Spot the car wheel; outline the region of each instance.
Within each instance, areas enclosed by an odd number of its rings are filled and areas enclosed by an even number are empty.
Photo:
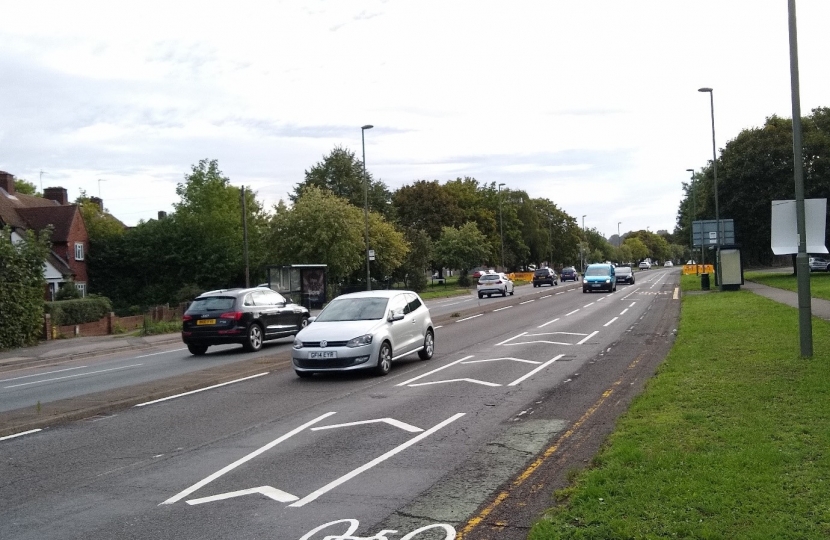
[[[433,357],[434,351],[434,335],[432,330],[428,329],[425,336],[424,341],[424,345],[422,350],[418,352],[419,356],[422,360],[428,360]]]
[[[208,346],[188,344],[187,347],[190,353],[197,356],[200,356],[205,354],[207,350]]]
[[[301,371],[295,370],[296,375],[300,378],[309,378],[313,376],[313,372]]]
[[[378,362],[375,371],[377,375],[384,376],[388,374],[391,369],[392,350],[390,344],[387,342],[383,342],[378,355]]]
[[[254,323],[249,326],[247,333],[247,337],[243,345],[244,349],[249,352],[254,352],[259,350],[262,348],[263,336],[261,327],[258,324]]]
[[[481,299],[482,299],[484,295],[482,294],[478,294],[478,298]]]
[[[588,291],[588,290],[583,288],[583,293],[587,293]]]
[[[515,289],[513,289],[510,291],[510,295],[513,296],[515,291]]]
[[[307,327],[309,323],[309,318],[304,316],[301,321],[299,327],[300,331],[301,330]]]
[[[505,287],[505,290],[502,291],[502,297],[506,297],[507,295],[507,291]]]

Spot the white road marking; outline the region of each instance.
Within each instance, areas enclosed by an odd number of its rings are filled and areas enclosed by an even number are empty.
[[[458,379],[454,379],[427,382],[423,383],[419,383],[408,385],[412,387],[421,386],[432,385],[457,382],[465,382],[482,385],[494,387],[500,387],[500,384],[468,378],[462,378]]]
[[[0,437],[0,441],[3,441],[35,433],[40,431],[43,429],[37,428],[39,429],[34,429],[23,432],[18,433],[2,437]]]
[[[606,327],[610,325],[618,319],[618,317],[614,317],[608,322],[604,324],[604,327]]]
[[[28,375],[5,379],[0,380],[0,383],[10,382],[11,381],[29,378],[36,377],[69,371],[74,370],[87,368],[88,366],[85,365],[76,367],[68,368]]]
[[[568,291],[563,291],[555,293],[557,295],[563,294]]]
[[[449,364],[435,369],[431,371],[418,376],[398,384],[395,386],[404,386],[419,379],[423,378],[462,362],[470,358],[473,358],[473,355],[469,355]]]
[[[570,312],[565,315],[566,317],[571,315],[579,311],[579,309],[577,309]]]
[[[621,315],[623,315],[630,309],[628,308],[624,309],[620,314]]]
[[[458,419],[465,415],[465,413],[458,413],[453,416],[397,447],[389,451],[375,459],[319,489],[302,499],[288,506],[291,507],[301,507],[310,502],[314,501],[320,496],[351,479],[409,447],[417,443]]]
[[[594,331],[582,340],[577,343],[577,345],[581,345],[588,341],[590,339],[597,334],[598,334],[598,331]]]
[[[144,364],[135,364],[131,365],[94,371],[54,378],[35,381],[13,385],[5,386],[4,389],[14,388],[19,387],[43,383],[90,375],[126,369],[140,366]]]
[[[541,328],[548,325],[558,321],[559,320],[561,319],[557,318],[556,318],[541,325],[536,328]]]
[[[594,302],[590,302],[592,303],[587,304],[584,306],[582,307],[585,308],[586,308],[594,304]]]
[[[466,318],[460,319],[454,322],[458,323],[461,322],[462,322],[479,317],[483,315],[484,314],[479,314],[477,315],[471,316]]]
[[[435,326],[434,329],[438,329],[444,327],[441,325],[437,326]]]
[[[534,375],[557,360],[564,356],[564,354],[561,354],[539,366],[527,374],[512,382],[507,385],[509,386],[513,386],[517,385],[528,378]]]
[[[675,300],[679,299],[679,288],[675,287],[673,295],[673,300]]]
[[[629,308],[633,307],[636,303],[636,301],[635,301],[631,303],[629,307]]]
[[[527,332],[523,332],[523,333],[517,335],[502,342],[496,344],[493,346],[499,346],[504,344],[508,342],[518,338],[526,334],[527,334]]]
[[[409,432],[416,433],[424,431],[423,429],[391,418],[378,419],[361,421],[339,424],[323,426],[311,428],[311,431],[315,431],[360,425],[376,423],[385,423]]]
[[[182,348],[176,349],[160,352],[143,355],[137,356],[134,358],[141,358],[158,355],[187,350],[186,346],[185,348]]]
[[[509,360],[519,362],[535,364],[541,363],[538,361],[521,359],[512,357],[502,357],[504,358],[499,358],[476,360],[463,362],[463,364],[469,364],[489,362],[505,360]]]
[[[258,374],[234,380],[203,388],[155,400],[138,404],[133,407],[141,407],[158,403],[201,392],[221,387],[235,383],[263,376],[268,374],[268,372]]]
[[[300,432],[332,415],[337,414],[334,412],[328,412],[294,429],[271,442],[241,458],[176,495],[166,500],[162,504],[172,504],[184,498],[230,471],[263,453]]]
[[[549,295],[545,295],[541,297],[539,298],[541,299],[548,298],[552,296],[553,295],[547,294]]]
[[[493,312],[497,312],[503,310],[512,308],[514,306],[505,306],[507,307],[497,308],[499,309],[494,309]]]
[[[262,486],[260,487],[226,493],[203,498],[187,500],[187,504],[194,505],[221,500],[243,496],[256,493],[264,495],[278,502],[286,503],[298,500],[298,497],[277,489],[270,486]]]
[[[523,301],[525,302],[520,302],[520,306],[521,305],[533,302],[536,300],[534,299],[530,299],[532,300]]]

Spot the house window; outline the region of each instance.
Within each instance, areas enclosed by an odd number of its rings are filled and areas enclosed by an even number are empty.
[[[76,242],[75,245],[75,260],[79,261],[84,260],[84,244],[80,242]]]
[[[77,282],[76,281],[75,286],[79,293],[81,297],[85,297],[86,295],[86,286],[85,282]]]

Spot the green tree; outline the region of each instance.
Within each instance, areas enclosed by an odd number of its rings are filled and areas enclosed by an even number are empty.
[[[42,196],[37,190],[37,186],[33,183],[21,178],[15,178],[14,181],[15,190],[16,192],[34,196]]]
[[[623,243],[623,248],[627,249],[630,254],[630,261],[632,262],[639,261],[648,257],[649,255],[649,248],[644,244],[640,238],[633,236],[628,236]]]
[[[463,214],[451,192],[436,181],[429,182],[420,180],[410,185],[401,186],[392,196],[392,203],[395,209],[398,222],[405,227],[425,231],[433,241],[440,237],[443,227],[460,225]]]
[[[405,231],[404,235],[409,247],[409,251],[403,264],[395,271],[393,276],[396,281],[402,282],[409,288],[416,291],[420,291],[426,288],[427,282],[426,271],[429,267],[432,260],[433,247],[433,243],[428,233],[420,229],[410,228]]]
[[[117,237],[123,235],[126,229],[125,225],[106,211],[89,197],[85,190],[81,190],[80,195],[75,201],[78,206],[90,239],[91,248],[90,252],[94,253],[96,243],[111,237]]]
[[[491,253],[492,249],[485,236],[481,233],[473,222],[469,222],[459,228],[445,227],[441,237],[435,244],[434,251],[435,260],[443,267],[461,270],[461,278],[466,278],[469,269],[481,263]],[[460,279],[458,284],[465,285],[464,281]]]
[[[308,188],[312,186],[330,191],[334,195],[345,199],[355,207],[364,208],[365,193],[363,163],[349,150],[338,146],[320,162],[305,171],[305,178],[303,182],[295,186],[294,193],[290,196],[291,202],[296,202]],[[384,183],[378,180],[374,180],[371,173],[367,168],[366,175],[368,183],[368,205],[370,210],[389,217],[391,195]]]
[[[37,235],[32,230],[27,230],[21,242],[12,243],[10,227],[4,227],[0,232],[0,348],[12,348],[36,343],[40,335],[43,321],[45,283],[43,269],[50,247],[51,228],[47,228]]]

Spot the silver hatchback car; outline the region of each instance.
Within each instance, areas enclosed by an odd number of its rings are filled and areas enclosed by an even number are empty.
[[[316,318],[310,319],[310,324],[296,335],[292,352],[292,359],[295,371],[299,377],[308,377],[317,372],[346,371],[361,369],[374,369],[378,375],[387,375],[394,360],[417,352],[422,360],[430,359],[434,352],[434,329],[429,310],[419,295],[411,291],[378,290],[354,293],[340,296],[331,301]]]

